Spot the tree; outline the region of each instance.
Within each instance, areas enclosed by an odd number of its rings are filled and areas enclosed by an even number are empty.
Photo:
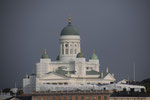
[[[6,88],[2,90],[2,92],[7,93],[11,92],[10,91],[10,88]]]
[[[142,81],[141,80],[141,85],[144,85],[145,86],[148,93],[150,93],[150,78],[146,79]]]
[[[17,95],[22,95],[23,94],[23,90],[21,89],[19,89],[17,93]]]

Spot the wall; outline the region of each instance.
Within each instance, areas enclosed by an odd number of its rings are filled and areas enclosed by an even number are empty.
[[[109,100],[109,96],[107,95],[55,95],[53,96],[34,96],[33,95],[32,100]]]
[[[110,100],[150,100],[150,97],[110,97]]]

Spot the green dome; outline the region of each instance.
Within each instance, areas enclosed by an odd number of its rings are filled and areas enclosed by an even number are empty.
[[[78,31],[73,27],[71,23],[70,22],[67,26],[62,29],[61,34],[62,35],[79,35]]]
[[[84,56],[81,51],[80,53],[78,53],[76,57],[79,58],[84,58]]]
[[[99,59],[98,58],[95,53],[94,51],[91,57],[92,61],[93,60]]]
[[[41,58],[45,58],[43,59],[48,58],[50,57],[48,55],[45,48],[45,51]]]
[[[46,54],[47,55],[43,54],[41,58],[48,58],[50,57]]]

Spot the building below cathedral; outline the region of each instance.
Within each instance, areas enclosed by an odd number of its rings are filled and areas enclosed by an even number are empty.
[[[107,67],[106,72],[102,73],[100,68],[100,62],[94,51],[89,60],[86,59],[81,50],[80,39],[80,35],[78,31],[72,26],[71,21],[71,17],[69,17],[69,22],[67,26],[63,28],[60,35],[59,44],[60,48],[59,51],[59,55],[56,60],[57,61],[52,61],[50,57],[48,55],[46,51],[44,52],[40,60],[41,61],[36,64],[36,73],[31,75],[27,75],[23,80],[23,87],[24,93],[31,93],[34,91],[41,91],[58,90],[55,88],[54,90],[54,86],[59,86],[57,87],[64,88],[70,86],[70,87],[75,88],[83,85],[86,86],[92,84],[109,84],[114,82],[115,81],[114,74],[110,74]],[[86,87],[84,88],[88,88],[90,87]]]

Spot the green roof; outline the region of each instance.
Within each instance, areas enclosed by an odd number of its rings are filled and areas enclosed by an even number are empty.
[[[60,68],[59,67],[56,71],[56,73],[66,76],[64,75],[68,74],[68,72],[71,74],[72,74],[76,73],[74,71],[66,71]]]
[[[79,35],[78,31],[73,27],[71,23],[70,22],[67,26],[62,29],[61,34],[62,35]]]
[[[57,69],[59,70],[56,70],[56,73],[63,75],[67,74],[67,71],[61,69]]]
[[[78,53],[76,57],[79,58],[84,58],[84,56],[81,51],[80,53]]]
[[[56,70],[56,73],[62,75],[66,76],[65,75],[69,73],[67,72],[70,72],[70,74],[75,74],[75,71],[70,71],[66,71],[60,68]],[[92,70],[90,71],[86,71],[86,75],[100,75],[100,72],[94,71],[96,70]],[[49,74],[53,72],[51,72],[46,73]]]
[[[86,75],[100,75],[100,73],[94,70],[90,70],[92,71],[86,71]]]

